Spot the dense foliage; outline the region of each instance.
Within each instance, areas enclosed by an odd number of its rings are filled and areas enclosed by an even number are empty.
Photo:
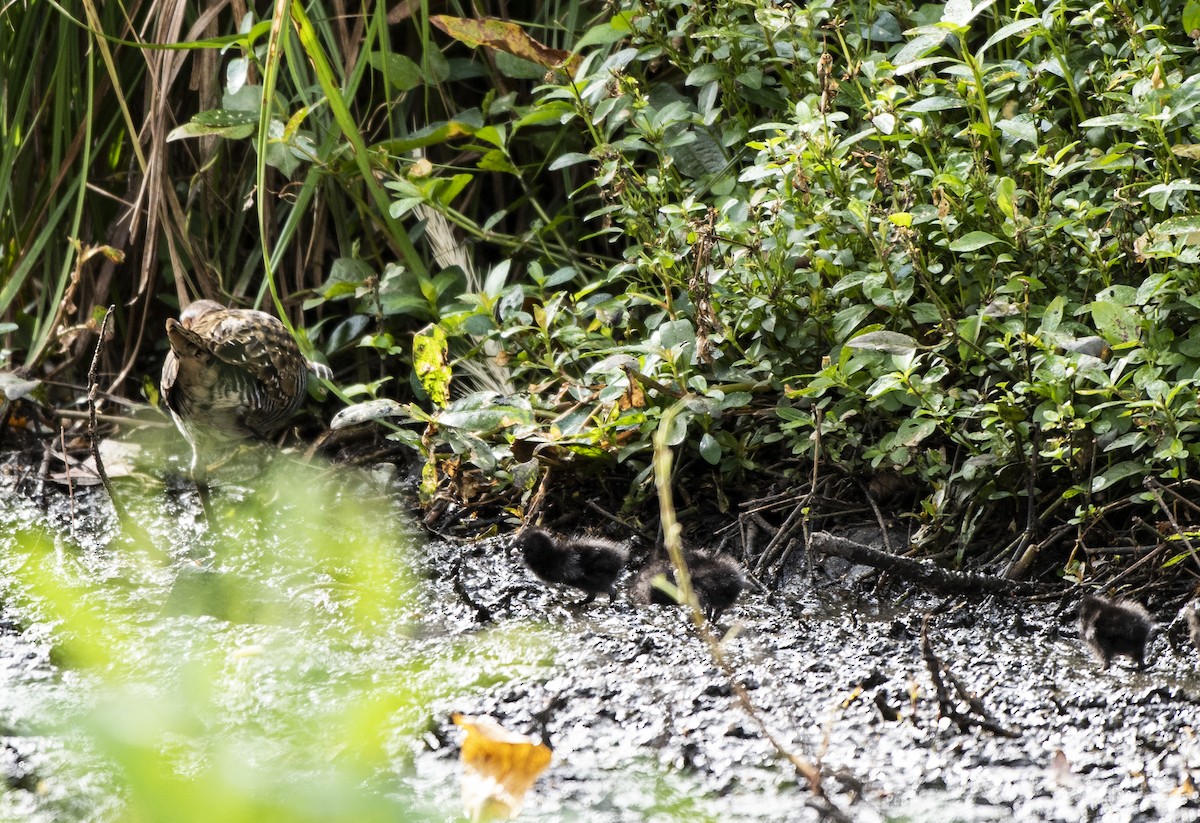
[[[1047,9],[956,2],[912,8],[876,4],[757,7],[746,4],[635,3],[585,36],[584,64],[574,78],[538,88],[533,109],[574,124],[579,145],[550,164],[572,170],[594,231],[622,258],[598,276],[587,267],[543,259],[480,297],[468,320],[496,328],[518,385],[529,386],[533,415],[508,430],[513,442],[532,439],[641,466],[659,414],[679,396],[693,400],[672,437],[735,486],[748,470],[775,466],[781,449],[811,462],[909,476],[920,490],[926,540],[967,546],[1005,531],[1017,534],[1010,551],[1087,524],[1141,492],[1143,478],[1181,479],[1195,473],[1197,342],[1192,164],[1199,92],[1189,10],[1060,4]],[[449,414],[486,408],[487,397],[460,399]],[[451,335],[467,325],[451,312],[441,322]],[[474,461],[490,466],[483,444],[471,443]]]
[[[161,319],[188,293],[254,304],[270,298],[337,372],[340,400],[403,399],[397,435],[427,458],[427,491],[473,471],[487,484],[526,492],[550,463],[627,468],[634,499],[650,495],[650,440],[665,407],[689,400],[668,441],[681,448],[680,472],[709,475],[728,490],[765,471],[807,480],[811,468],[899,478],[918,501],[925,542],[971,547],[983,533],[1011,532],[1015,547],[1064,538],[1141,494],[1144,478],[1183,479],[1195,473],[1197,338],[1193,161],[1198,91],[1194,6],[958,3],[939,5],[816,2],[800,6],[631,1],[616,9],[556,6],[521,24],[473,24],[465,7],[432,17],[375,7],[356,17],[285,3],[232,17],[193,12],[182,21],[148,5],[131,20],[84,4],[75,18],[37,3],[4,14],[7,137],[0,186],[5,242],[1,303],[11,363],[64,369],[91,349],[82,330],[103,304],[118,303],[124,352],[108,354],[115,379],[143,375],[151,401]],[[23,61],[51,36],[57,61]],[[187,44],[185,52],[138,47],[146,40]]]

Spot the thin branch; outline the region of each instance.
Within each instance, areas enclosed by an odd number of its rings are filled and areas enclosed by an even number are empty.
[[[96,401],[99,393],[98,374],[100,358],[111,317],[116,306],[110,305],[101,324],[88,375],[88,435],[90,448],[97,474],[110,498],[119,518],[124,524],[128,519],[128,514],[114,492],[101,457],[99,447],[99,438],[96,431],[97,416],[96,411]]]
[[[1004,737],[1019,737],[1020,733],[1004,726],[989,713],[979,699],[970,694],[961,682],[937,656],[933,649],[928,630],[931,615],[926,614],[923,618],[920,638],[922,655],[934,685],[939,707],[939,715],[950,719],[964,732],[975,726]],[[964,701],[973,714],[963,712],[958,709],[956,702],[945,683],[946,679],[950,680],[958,697]]]
[[[1171,489],[1163,485],[1152,477],[1146,477],[1143,482],[1144,487],[1151,491],[1164,514],[1168,519],[1176,533],[1183,543],[1195,563],[1200,567],[1200,557],[1172,512],[1166,505],[1161,492],[1167,492],[1177,499],[1184,499]]]
[[[821,781],[820,768],[786,747],[769,728],[745,689],[737,680],[732,665],[724,653],[720,640],[710,628],[694,591],[682,549],[681,528],[676,517],[671,484],[673,453],[667,442],[667,435],[678,413],[687,401],[679,401],[670,407],[660,418],[654,440],[654,475],[659,498],[660,517],[665,546],[675,568],[675,576],[681,602],[687,606],[696,632],[708,648],[714,662],[726,678],[739,704],[758,728],[760,733],[783,759],[789,762],[805,780],[812,795],[809,802],[825,817],[847,823],[850,819],[826,797]]]
[[[93,426],[96,422],[119,426],[134,426],[142,428],[173,428],[173,424],[165,420],[146,419],[116,415],[100,414],[95,412],[93,395],[89,389],[89,411],[83,411],[58,409],[53,413],[64,420],[86,420]]]
[[[957,592],[1032,595],[1044,592],[1045,586],[988,575],[944,569],[932,563],[889,554],[851,540],[823,532],[817,532],[812,535],[811,549],[822,554],[837,556],[853,562],[889,572],[898,577],[925,585],[943,592]]]

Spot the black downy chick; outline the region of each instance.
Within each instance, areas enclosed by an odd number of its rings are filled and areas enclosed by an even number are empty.
[[[1184,606],[1185,618],[1188,628],[1190,638],[1195,648],[1200,651],[1200,601],[1194,600]]]
[[[602,538],[587,536],[559,539],[542,529],[526,528],[516,537],[527,566],[536,576],[547,582],[564,584],[581,590],[588,595],[580,604],[590,603],[597,594],[604,593],[612,600],[614,596],[614,584],[625,566],[628,555],[627,550],[618,544]]]
[[[1148,612],[1139,604],[1128,601],[1114,601],[1100,596],[1088,594],[1083,598],[1080,608],[1080,632],[1082,637],[1102,661],[1106,670],[1113,658],[1122,654],[1136,662],[1139,670],[1144,670],[1147,640],[1153,628],[1153,622]]]
[[[710,621],[715,622],[725,610],[733,604],[746,586],[746,579],[739,565],[732,558],[704,550],[685,550],[684,559],[687,565],[692,586],[700,606]],[[675,568],[668,557],[658,557],[649,561],[639,572],[633,583],[632,596],[635,601],[644,604],[675,605],[676,601],[667,593],[654,585],[653,581],[662,574],[671,585],[676,585]]]

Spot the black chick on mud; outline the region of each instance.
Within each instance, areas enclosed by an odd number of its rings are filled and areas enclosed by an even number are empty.
[[[1100,596],[1088,594],[1081,601],[1079,616],[1081,636],[1103,662],[1104,669],[1108,668],[1114,657],[1122,655],[1135,661],[1140,671],[1145,668],[1146,644],[1153,627],[1153,622],[1148,612],[1139,604],[1127,601],[1114,601]]]
[[[746,585],[746,579],[739,565],[731,558],[704,550],[689,550],[684,553],[692,587],[702,610],[710,620],[715,622],[725,610],[735,602]],[[671,585],[677,585],[674,566],[668,557],[659,557],[651,560],[640,571],[633,582],[632,597],[634,601],[645,604],[673,605],[677,602],[668,594],[654,585],[655,578],[662,574]]]
[[[583,536],[561,539],[540,528],[527,528],[517,535],[517,541],[527,567],[543,581],[563,584],[582,590],[587,596],[580,605],[591,602],[597,594],[605,593],[613,600],[615,583],[627,561],[628,551],[617,544],[602,538]]]

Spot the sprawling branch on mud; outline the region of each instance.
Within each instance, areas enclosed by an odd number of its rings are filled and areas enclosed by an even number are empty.
[[[809,549],[820,554],[837,556],[858,564],[866,565],[943,592],[1033,595],[1046,592],[1045,587],[988,575],[943,569],[930,562],[892,555],[860,543],[825,532],[814,532],[811,537]]]
[[[964,732],[975,726],[1005,737],[1019,737],[1020,733],[1006,727],[990,713],[979,699],[970,693],[962,683],[936,655],[929,637],[929,614],[923,618],[920,638],[922,655],[934,686],[939,706],[940,716],[949,718]],[[946,680],[950,681],[958,698],[966,704],[970,711],[964,712],[959,710],[957,701],[946,686]]]

